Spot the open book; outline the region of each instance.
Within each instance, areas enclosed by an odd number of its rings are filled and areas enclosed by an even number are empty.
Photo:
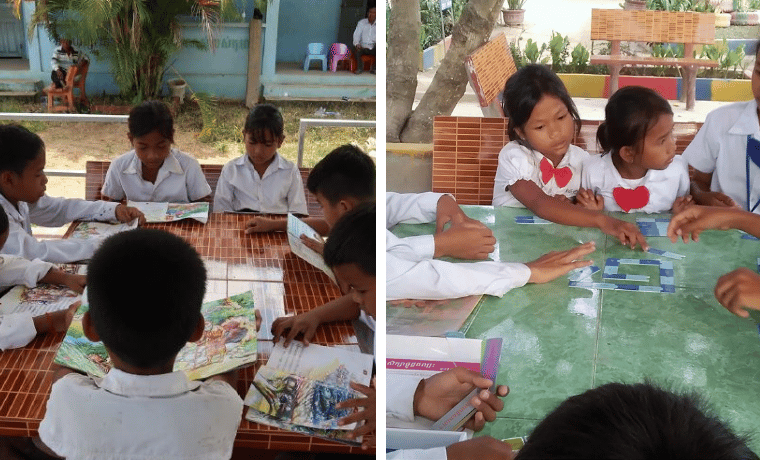
[[[394,335],[410,335],[431,337],[436,336],[443,336],[448,332],[459,331],[467,319],[483,297],[482,295],[474,295],[455,299],[435,300],[410,300],[390,301],[386,302],[386,333]]]
[[[307,247],[300,239],[301,235],[305,235],[310,238],[318,241],[322,241],[322,237],[312,228],[301,220],[291,214],[287,214],[287,236],[291,250],[294,254],[325,273],[331,280],[337,284],[335,277],[331,269],[325,263],[322,255]]]
[[[145,214],[146,222],[168,222],[191,218],[206,224],[208,220],[209,210],[209,202],[179,203],[153,202],[140,202],[128,201],[127,205],[133,207],[137,208]]]
[[[206,321],[206,329],[200,341],[187,344],[179,353],[174,365],[174,370],[182,370],[187,374],[189,379],[202,379],[253,363],[257,357],[257,343],[256,320],[252,292],[247,292],[242,294],[202,304],[202,313]],[[77,311],[54,359],[55,363],[81,371],[97,377],[103,377],[113,366],[102,342],[91,342],[84,335],[82,327],[82,317],[88,309],[85,301]]]
[[[103,239],[114,234],[137,228],[138,224],[137,218],[128,223],[122,223],[90,222],[79,222],[71,234],[70,238],[75,239]]]
[[[336,403],[364,396],[350,388],[350,381],[370,385],[373,356],[354,352],[335,347],[326,347],[312,344],[305,348],[300,342],[292,342],[287,349],[280,342],[275,345],[266,365],[259,369],[244,401],[250,408],[245,416],[248,420],[297,432],[353,444],[360,444],[361,439],[353,440],[348,438],[348,434],[356,427],[355,423],[339,426],[337,421],[353,413],[352,409],[335,409]]]
[[[39,283],[36,287],[30,288],[22,285],[18,285],[12,288],[0,298],[0,314],[6,314],[29,311],[33,317],[60,310],[66,309],[82,298],[79,294],[64,286]],[[54,264],[57,268],[68,273],[77,274],[84,274],[87,266],[75,264]]]

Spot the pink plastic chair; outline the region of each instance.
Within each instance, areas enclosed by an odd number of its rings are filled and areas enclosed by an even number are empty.
[[[337,72],[337,64],[342,61],[348,61],[349,69],[352,73],[354,69],[354,65],[350,49],[349,50],[348,46],[342,43],[335,43],[331,45],[330,52],[330,68],[332,72]]]

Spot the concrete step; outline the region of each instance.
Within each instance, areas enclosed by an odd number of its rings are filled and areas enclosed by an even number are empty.
[[[11,96],[19,96],[34,95],[42,91],[43,83],[41,80],[17,79],[0,79],[0,95]]]

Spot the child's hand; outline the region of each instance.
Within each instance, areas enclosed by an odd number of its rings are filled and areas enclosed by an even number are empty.
[[[749,315],[745,308],[760,310],[760,275],[747,268],[742,267],[720,277],[714,290],[715,296],[719,303],[734,314],[747,319]]]
[[[64,276],[64,284],[70,289],[80,294],[84,292],[84,288],[86,285],[86,275],[71,274],[67,273]]]
[[[574,269],[584,267],[592,264],[592,260],[577,260],[595,251],[595,243],[591,241],[578,246],[570,250],[550,252],[531,262],[525,263],[531,269],[531,275],[528,281],[530,283],[543,283],[551,281],[565,274]]]
[[[463,259],[474,259],[479,260],[486,259],[494,249],[496,241],[491,230],[481,223],[476,221],[471,222],[465,222],[458,224],[453,224],[447,229],[434,235],[435,247],[434,257],[448,256]]]
[[[673,204],[672,208],[672,212],[675,214],[680,212],[690,206],[694,204],[693,200],[691,195],[686,195],[682,197],[677,197]]]
[[[640,245],[642,249],[646,251],[649,247],[644,236],[640,231],[636,224],[623,221],[605,215],[604,223],[600,226],[600,230],[606,234],[610,235],[619,239],[620,243],[633,249],[634,249],[636,245]]]
[[[290,343],[299,333],[303,334],[301,341],[306,347],[314,336],[317,328],[321,323],[321,319],[313,310],[308,312],[288,317],[282,317],[275,319],[272,325],[273,342],[276,344],[280,337],[284,336],[286,331],[288,331],[285,339],[284,346],[287,347]]]
[[[351,388],[362,393],[368,397],[364,398],[357,398],[344,401],[335,406],[339,409],[352,408],[358,409],[353,414],[343,418],[337,423],[341,426],[355,422],[359,422],[363,420],[364,424],[355,428],[350,434],[351,440],[370,433],[376,430],[376,401],[375,378],[373,378],[369,387],[353,382],[350,383]],[[372,447],[371,442],[374,438],[364,438],[361,449],[366,450]]]
[[[119,204],[115,209],[115,216],[118,221],[124,223],[130,222],[135,219],[138,219],[138,225],[143,225],[146,221],[145,215],[138,209],[134,207],[129,207],[123,204]]]
[[[720,192],[707,191],[700,194],[698,198],[698,204],[709,206],[732,207],[740,207],[733,199],[726,195]]]
[[[604,211],[604,200],[603,196],[595,194],[592,190],[580,188],[576,197],[577,203],[587,209],[597,211]]]
[[[497,413],[503,409],[504,403],[500,398],[506,396],[509,392],[509,388],[504,385],[499,385],[496,390],[496,395],[487,390],[493,385],[493,381],[487,379],[477,372],[460,367],[456,367],[453,369],[439,373],[422,380],[415,391],[413,406],[415,415],[419,415],[436,421],[457,404],[475,388],[483,389],[470,401],[477,410],[476,414],[466,422],[464,426],[479,432],[484,426],[486,421],[494,421]]]
[[[245,234],[249,234],[261,232],[285,231],[287,225],[285,219],[276,219],[259,216],[256,216],[246,224]]]
[[[316,252],[321,255],[323,254],[324,242],[315,240],[306,236],[302,234],[300,238],[304,245],[308,247]]]
[[[465,222],[482,224],[479,222],[466,216],[454,199],[448,195],[442,195],[437,204],[436,215],[436,233],[442,232],[446,223],[451,223],[452,225],[465,223]]]
[[[706,229],[720,229],[725,230],[729,228],[729,222],[733,213],[733,208],[717,207],[707,207],[694,205],[686,208],[673,216],[668,226],[667,234],[671,241],[675,242],[680,235],[685,243],[687,244],[690,236],[693,241],[699,241],[699,234]]]
[[[469,460],[475,458],[479,460],[509,460],[514,458],[513,451],[508,443],[498,440],[490,436],[480,436],[464,441],[452,444],[446,447],[447,457],[448,460]]]
[[[66,331],[77,309],[80,306],[81,302],[76,302],[65,310],[60,310],[34,317],[33,320],[37,333],[64,332]]]

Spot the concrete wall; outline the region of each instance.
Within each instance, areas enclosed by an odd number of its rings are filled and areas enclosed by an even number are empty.
[[[328,51],[331,44],[337,41],[341,11],[341,0],[280,0],[277,52],[276,58],[277,62],[303,62],[308,43],[317,42],[324,43]]]

